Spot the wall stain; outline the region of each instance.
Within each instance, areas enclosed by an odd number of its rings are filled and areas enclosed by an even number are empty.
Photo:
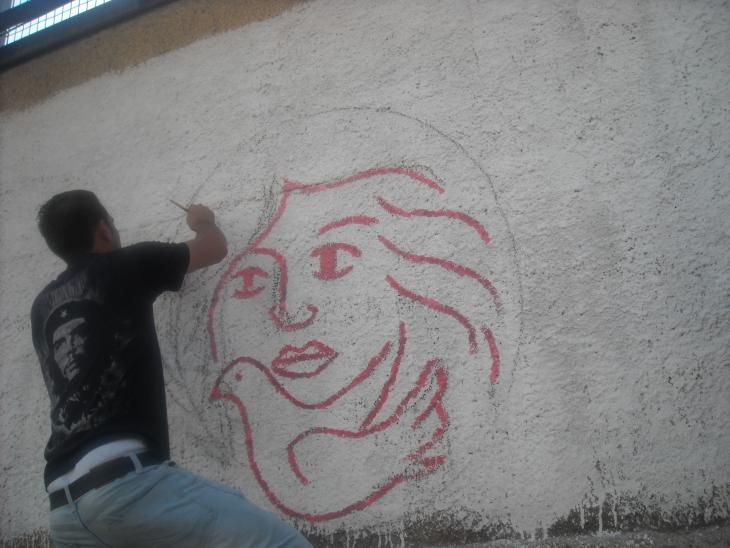
[[[730,519],[713,519],[703,523],[694,522],[689,526],[680,525],[682,519],[697,513],[700,507],[688,506],[675,512],[673,522],[667,520],[669,516],[655,509],[644,515],[635,514],[633,520],[627,520],[617,535],[588,535],[585,530],[576,530],[574,526],[580,523],[579,511],[575,510],[548,528],[548,536],[541,530],[530,532],[518,532],[508,523],[497,521],[478,527],[486,521],[476,513],[468,514],[466,519],[457,520],[446,512],[421,517],[414,515],[397,524],[391,524],[392,529],[385,526],[355,530],[341,529],[331,533],[303,531],[315,548],[351,548],[420,547],[454,545],[470,545],[474,543],[487,543],[502,547],[517,547],[552,548],[574,546],[586,547],[641,546],[671,545],[678,546],[726,546],[730,540]],[[52,544],[47,530],[39,529],[25,535],[21,535],[9,540],[0,540],[0,548],[52,548]],[[556,528],[557,524],[572,523],[561,533]],[[596,525],[597,518],[594,512],[592,519],[587,517],[586,524]],[[638,503],[636,507],[646,509],[646,505]],[[621,516],[628,516],[631,512],[623,511]]]
[[[604,532],[619,531],[634,531],[647,529],[665,531],[695,528],[713,525],[722,525],[730,522],[730,512],[728,506],[730,499],[730,483],[722,487],[713,486],[711,493],[706,498],[700,497],[695,504],[683,506],[669,511],[661,508],[667,506],[662,496],[652,494],[648,498],[633,496],[615,496],[607,494],[602,504],[582,508],[578,507],[554,522],[547,529],[547,536],[581,535],[590,532],[598,532],[600,521]]]

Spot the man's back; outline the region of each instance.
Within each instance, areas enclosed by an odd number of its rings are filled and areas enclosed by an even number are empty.
[[[165,398],[160,356],[152,313],[152,302],[164,290],[178,290],[186,271],[189,253],[186,244],[141,243],[104,254],[87,254],[73,261],[65,271],[39,294],[32,307],[33,342],[40,360],[51,403],[51,435],[45,454],[48,463],[45,478],[47,485],[56,477],[70,470],[78,459],[77,454],[116,437],[140,436],[161,460],[169,458],[169,448]]]

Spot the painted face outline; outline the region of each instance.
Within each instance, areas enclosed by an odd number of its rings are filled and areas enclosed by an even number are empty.
[[[80,372],[79,359],[88,352],[86,346],[90,336],[89,327],[84,317],[76,317],[65,322],[55,329],[52,336],[52,348],[55,361],[63,377],[68,381],[76,377]]]
[[[289,279],[289,271],[284,253],[267,243],[267,239],[285,212],[293,195],[318,193],[377,176],[399,173],[438,191],[443,191],[437,183],[417,172],[403,168],[375,168],[336,182],[310,185],[285,180],[281,201],[270,222],[249,245],[248,249],[234,257],[216,289],[209,313],[208,331],[213,357],[217,360],[217,344],[213,327],[213,320],[220,293],[228,278],[241,278],[242,284],[233,295],[243,299],[253,298],[265,289],[260,285],[256,285],[255,280],[263,281],[270,274],[255,266],[249,266],[237,270],[239,262],[243,262],[246,256],[265,256],[274,261],[278,272],[277,301],[268,311],[269,318],[280,332],[294,332],[310,327],[315,321],[321,308],[311,303],[303,303],[293,311],[287,303]],[[308,254],[319,265],[311,273],[312,277],[325,283],[346,278],[353,270],[355,261],[361,258],[361,249],[344,241],[324,241],[308,249]],[[317,339],[309,339],[298,346],[289,344],[283,345],[276,357],[272,356],[266,359],[277,373],[288,376],[286,371],[279,366],[286,353],[296,349],[302,351],[302,363],[308,356],[304,349],[315,345],[328,347],[330,355],[338,353],[327,344]],[[319,237],[350,224],[370,225],[377,224],[378,220],[373,217],[358,215],[323,223],[317,231]],[[300,376],[311,376],[322,371],[333,360],[312,369]],[[384,341],[373,344],[371,356],[377,355]],[[397,340],[397,332],[392,335]]]
[[[275,263],[279,273],[277,303],[268,310],[269,317],[279,331],[292,332],[307,328],[314,323],[321,308],[311,303],[303,304],[293,315],[287,304],[287,290],[289,283],[287,259],[282,252],[265,244],[266,240],[286,211],[291,196],[298,194],[316,194],[373,178],[389,175],[400,175],[415,183],[441,194],[445,191],[440,184],[419,171],[403,167],[378,167],[359,172],[349,177],[329,182],[309,184],[285,180],[281,200],[272,218],[245,250],[234,256],[215,289],[210,308],[207,327],[213,360],[218,361],[218,345],[214,328],[214,318],[224,286],[236,277],[243,281],[234,295],[241,299],[253,298],[264,291],[264,286],[256,284],[256,280],[270,278],[270,274],[256,266],[238,267],[249,256],[269,256]],[[469,353],[476,353],[479,338],[486,342],[492,356],[491,383],[496,383],[499,373],[499,356],[493,334],[489,328],[478,328],[456,310],[412,291],[398,283],[397,279],[388,274],[384,280],[395,292],[431,309],[452,317],[465,328],[469,341]],[[310,250],[310,255],[319,259],[320,269],[311,273],[316,279],[331,281],[346,277],[356,265],[352,262],[362,258],[360,249],[346,242],[328,242]],[[414,263],[432,264],[463,277],[473,278],[488,291],[498,313],[502,313],[502,305],[498,294],[491,282],[472,269],[439,258],[408,253],[380,234],[377,240],[394,255]],[[485,245],[490,245],[490,238],[486,230],[478,221],[463,213],[450,210],[401,209],[379,196],[377,200],[382,211],[392,216],[405,217],[447,217],[461,222],[476,232]],[[375,216],[354,215],[337,219],[321,226],[318,231],[319,237],[350,224],[370,226],[377,225],[379,221]],[[308,345],[325,344],[313,339],[297,348],[302,349]],[[338,256],[343,256],[347,262],[339,268]],[[376,355],[379,345],[374,343],[371,356]],[[293,345],[285,345],[280,351],[280,355]],[[308,357],[303,351],[302,362]],[[323,367],[316,370],[315,374],[323,371]],[[276,365],[276,358],[270,364]],[[300,376],[314,376],[307,373]]]
[[[334,512],[315,514],[302,513],[290,507],[271,490],[262,476],[253,452],[252,433],[245,406],[225,389],[221,382],[231,372],[239,382],[242,376],[238,369],[242,364],[258,368],[281,395],[302,409],[326,408],[369,374],[367,367],[356,375],[352,383],[324,400],[314,404],[297,399],[276,378],[270,368],[250,357],[240,356],[225,366],[210,396],[211,400],[225,399],[237,405],[244,423],[250,468],[269,500],[287,515],[312,522],[327,521],[367,507],[399,483],[416,480],[438,469],[446,459],[445,455],[427,455],[448,427],[448,416],[440,399],[446,389],[446,372],[431,359],[422,371],[418,381],[430,372],[436,372],[439,388],[423,416],[433,412],[442,422],[430,441],[409,454],[407,458],[415,461],[424,469],[420,474],[397,474],[376,488],[370,496]],[[271,319],[282,332],[305,329],[314,323],[320,309],[310,302],[290,315],[287,305],[287,286],[289,279],[286,258],[274,248],[267,247],[266,240],[283,214],[290,196],[300,193],[309,194],[329,190],[372,177],[391,174],[404,175],[413,181],[422,183],[440,193],[445,192],[437,182],[416,171],[400,167],[379,167],[328,183],[308,184],[286,181],[279,206],[268,225],[256,236],[247,249],[233,257],[216,288],[208,312],[208,329],[212,354],[215,361],[220,359],[214,327],[214,318],[226,283],[237,277],[244,280],[243,293],[246,297],[258,295],[264,288],[245,281],[270,277],[239,268],[245,257],[259,255],[272,258],[279,268],[278,302],[268,311]],[[388,274],[384,280],[396,293],[425,307],[450,317],[461,324],[466,334],[468,353],[475,354],[478,346],[491,354],[490,383],[495,384],[499,374],[499,349],[490,328],[472,324],[468,318],[449,306],[411,290],[400,283],[396,277]],[[309,483],[298,467],[295,451],[297,444],[313,434],[326,434],[353,439],[369,435],[378,429],[387,427],[395,415],[382,422],[378,414],[387,398],[391,383],[397,375],[399,357],[393,363],[390,376],[371,412],[358,429],[353,431],[316,428],[302,432],[290,443],[288,450],[290,467],[303,485]],[[491,282],[472,269],[437,257],[414,254],[400,248],[381,234],[378,238],[384,249],[407,262],[434,265],[445,271],[477,281],[488,292],[498,314],[503,310],[498,294]],[[378,202],[382,210],[395,217],[447,217],[461,222],[476,232],[486,245],[491,241],[483,226],[468,215],[452,210],[402,209],[379,197]],[[375,225],[379,220],[362,214],[335,220],[319,228],[320,235],[348,224]],[[336,269],[331,264],[321,271],[331,275],[314,277],[333,281],[345,277],[352,271],[353,263]],[[401,322],[397,355],[401,356],[405,343],[405,325]],[[374,358],[381,358],[389,351],[388,342]],[[317,247],[309,256],[322,257],[325,253]],[[359,253],[347,251],[351,258],[359,258]],[[399,407],[401,413],[407,397]],[[337,246],[334,251],[348,248]]]

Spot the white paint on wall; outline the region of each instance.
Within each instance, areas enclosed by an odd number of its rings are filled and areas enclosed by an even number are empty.
[[[165,296],[156,307],[166,367],[174,455],[189,468],[237,486],[258,503],[319,531],[392,531],[395,545],[403,520],[444,514],[465,529],[501,522],[529,535],[576,510],[582,525],[598,530],[620,527],[629,512],[660,512],[670,524],[728,517],[729,385],[728,207],[730,11],[725,3],[403,2],[311,2],[273,19],[202,41],[118,74],[108,74],[1,120],[0,249],[3,354],[0,360],[0,531],[4,540],[46,526],[41,476],[46,430],[46,396],[30,342],[28,309],[34,295],[62,266],[47,251],[33,223],[37,206],[55,192],[79,186],[96,190],[116,219],[125,241],[187,239],[182,219],[167,198],[212,204],[233,245],[230,259],[219,268],[190,277],[180,295]],[[268,368],[282,347],[319,340],[337,351],[338,359],[312,378],[275,377],[293,398],[321,402],[351,381],[381,341],[398,342],[400,321],[408,325],[407,355],[383,414],[396,411],[430,358],[437,359],[449,381],[442,400],[449,427],[429,451],[431,472],[396,485],[374,502],[341,513],[414,465],[402,457],[423,440],[414,431],[384,429],[379,436],[306,438],[299,447],[306,486],[293,473],[281,448],[315,425],[357,433],[386,379],[374,374],[318,414],[275,395],[248,403],[252,435],[266,456],[254,458],[272,486],[269,498],[258,481],[245,444],[243,417],[231,403],[208,401],[227,364],[243,355]],[[263,286],[260,305],[237,298],[225,270],[269,224],[274,228],[259,242],[289,255],[288,322],[305,321],[311,304],[320,314],[306,329],[282,331],[265,316],[282,281],[270,258],[245,254],[231,272],[245,286],[244,268],[259,267],[268,277],[248,271],[252,289]],[[338,268],[353,266],[351,273],[328,284],[310,274],[324,266],[312,246],[323,223],[354,214],[377,218],[378,223],[349,226],[348,238],[361,255],[340,250]],[[490,327],[501,357],[499,376],[491,383],[492,354],[483,335],[471,354],[464,322],[394,292],[388,273],[405,288],[448,305],[476,327]],[[405,174],[384,171],[326,192],[292,194],[278,219],[287,179],[309,184],[337,181],[376,168],[400,168],[437,183],[442,194]],[[414,254],[448,259],[492,281],[503,308],[477,279],[393,256],[379,236]],[[454,211],[468,216],[490,234],[488,246],[463,218],[391,215],[376,203],[378,196],[404,210]],[[264,374],[247,386],[262,392],[273,385]],[[429,434],[441,425],[434,411],[422,425]],[[437,393],[438,377],[433,369],[425,401]],[[221,352],[212,355],[211,333]]]

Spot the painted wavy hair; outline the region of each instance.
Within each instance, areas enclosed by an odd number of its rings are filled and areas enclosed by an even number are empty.
[[[444,284],[452,278],[468,279],[475,284],[475,289],[490,306],[494,317],[499,318],[504,309],[499,292],[492,280],[476,269],[449,258],[405,248],[377,228],[392,219],[425,220],[429,221],[438,219],[448,221],[454,229],[465,235],[471,234],[471,244],[487,249],[492,245],[491,237],[482,223],[466,213],[442,207],[420,208],[408,208],[379,194],[374,197],[375,211],[368,214],[352,215],[337,219],[319,228],[319,235],[345,224],[357,224],[374,228],[378,244],[405,263],[431,267],[444,275]],[[284,180],[279,203],[270,220],[244,249],[233,255],[215,288],[208,310],[207,328],[212,359],[217,362],[221,359],[215,324],[215,318],[225,286],[241,276],[241,268],[248,257],[257,254],[271,254],[270,250],[261,245],[283,215],[291,198],[296,195],[315,196],[352,185],[364,184],[390,176],[417,186],[437,196],[445,193],[444,185],[424,169],[395,166],[381,166],[329,181],[316,183],[304,183],[291,180]],[[458,304],[444,302],[406,286],[389,272],[384,278],[385,283],[400,296],[420,306],[448,317],[462,328],[466,336],[468,353],[472,355],[485,350],[489,356],[488,374],[490,383],[494,385],[498,381],[500,370],[499,344],[491,325],[480,324],[459,309]],[[271,318],[281,330],[288,330],[279,319],[287,316],[286,296],[288,280],[284,274],[278,278],[277,302],[270,312]],[[306,327],[306,320],[297,324],[296,328]],[[326,263],[331,257],[324,256],[319,258]],[[345,250],[354,255],[359,251]]]

